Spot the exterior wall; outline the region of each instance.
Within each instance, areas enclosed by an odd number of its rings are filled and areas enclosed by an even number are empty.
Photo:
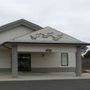
[[[31,53],[31,61],[32,65],[31,63],[32,67],[33,68],[37,68],[44,67],[42,68],[49,67],[53,68],[56,67],[75,67],[76,66],[75,59],[75,53],[69,53],[68,51],[69,55],[69,60],[68,58],[69,62],[69,65],[67,66],[61,66],[61,52],[55,52],[51,53],[46,53],[45,52],[43,57],[42,55],[43,53]]]
[[[0,68],[4,68],[2,69],[6,68],[4,69],[8,68],[11,68],[11,54],[10,50],[6,49],[0,49]]]
[[[61,53],[63,52],[67,52],[69,56],[69,65],[65,67],[71,67],[75,68],[76,66],[76,48],[74,47],[69,47],[71,46],[65,47],[67,46],[52,45],[38,45],[40,44],[35,45],[31,44],[33,45],[28,46],[30,45],[24,46],[26,45],[18,46],[18,51],[21,52],[30,52],[31,54],[31,61],[32,65],[31,63],[32,68],[45,68],[46,67],[48,68],[51,67],[49,68],[53,67],[51,68],[57,67],[55,68],[60,67],[64,67],[66,66],[61,66]],[[48,49],[52,49],[52,52],[51,53],[47,53],[46,51],[47,47]],[[45,54],[46,55],[42,56],[43,52]]]
[[[57,52],[53,53],[55,52],[51,53],[44,53],[44,56],[42,55],[43,53],[31,53],[31,67],[34,68],[39,68],[43,67],[44,68],[51,67],[51,68],[55,67],[59,67],[60,65],[60,54]]]
[[[76,59],[75,52],[76,54],[76,49],[75,47],[71,47],[67,46],[69,47],[54,45],[35,45],[37,46],[31,45],[26,45],[28,46],[24,45],[25,46],[21,45],[23,46],[18,46],[18,52],[30,52],[31,54],[31,66],[32,70],[34,68],[75,68],[76,66]],[[4,69],[8,68],[11,68],[11,51],[8,49],[0,49],[0,68],[6,68]],[[67,52],[69,56],[68,59],[69,57],[68,61],[69,59],[69,65],[67,66],[61,66],[61,53],[63,52]],[[52,50],[52,52],[46,52],[44,51],[48,48],[51,48]]]
[[[33,31],[29,29],[28,28],[23,26],[19,26],[19,27],[13,29],[0,33],[0,43],[2,43],[6,41],[8,41],[21,36],[29,33]]]

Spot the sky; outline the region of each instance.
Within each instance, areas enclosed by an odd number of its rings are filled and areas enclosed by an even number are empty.
[[[4,25],[10,22],[15,21],[19,19],[25,19],[29,21],[39,25],[43,27],[49,26],[58,30],[65,33],[70,35],[82,41],[90,43],[90,0],[0,0],[0,26]]]

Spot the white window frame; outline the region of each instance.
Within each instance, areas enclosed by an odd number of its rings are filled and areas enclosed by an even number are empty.
[[[68,66],[68,62],[69,60],[68,60],[68,53],[66,52],[61,53],[61,66]],[[65,60],[64,59],[65,57],[63,57],[63,54],[64,56],[66,55],[66,64],[64,64]],[[64,62],[63,62],[64,61]]]

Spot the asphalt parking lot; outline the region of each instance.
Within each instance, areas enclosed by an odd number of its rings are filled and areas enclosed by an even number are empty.
[[[67,80],[63,79],[65,80],[36,80],[30,81],[32,80],[22,81],[0,81],[0,90],[90,90],[90,79],[76,79],[72,80],[74,79]]]

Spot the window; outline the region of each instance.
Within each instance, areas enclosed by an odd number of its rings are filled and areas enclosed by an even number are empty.
[[[68,53],[61,53],[61,66],[68,66]]]

